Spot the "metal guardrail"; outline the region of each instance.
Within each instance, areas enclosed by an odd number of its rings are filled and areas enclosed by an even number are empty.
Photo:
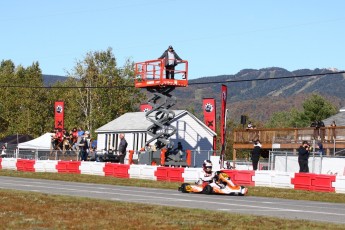
[[[194,168],[198,167],[202,167],[204,160],[210,159],[210,157],[214,155],[218,156],[220,155],[220,151],[206,150],[192,150],[191,153],[191,165],[188,167],[194,167]],[[133,160],[135,164],[141,164],[140,159],[140,154],[144,154],[144,152],[140,151],[135,151],[134,153]],[[176,163],[180,163],[182,162],[186,163],[187,159],[186,158],[186,153],[184,150],[184,155],[181,161],[180,161]]]
[[[6,156],[2,157],[13,158],[29,159],[38,160],[69,160],[75,161],[80,160],[80,156],[78,151],[68,150],[63,151],[59,150],[42,149],[38,150],[26,150],[20,149],[18,152],[18,149],[7,149]],[[190,167],[202,167],[204,160],[210,159],[210,157],[214,155],[219,156],[221,151],[205,150],[192,150],[191,153],[191,163]],[[89,160],[94,161],[101,161],[104,152],[102,151],[89,152]],[[140,151],[135,151],[133,157],[135,164],[141,164],[138,161]],[[183,159],[184,162],[186,162],[186,157],[185,152]],[[126,158],[128,160],[128,154]]]
[[[284,161],[284,169],[283,171],[287,172],[289,167],[289,160],[288,162],[289,157],[298,157],[298,154],[293,152],[287,151],[270,151],[269,155],[268,164],[268,170],[276,170],[275,166],[276,164],[276,159],[279,155],[279,157],[283,157]],[[345,159],[345,156],[331,156],[323,155],[322,153],[318,152],[310,152],[309,163],[311,159],[311,164],[309,170],[310,173],[315,173],[320,174],[323,167],[323,159],[328,158],[330,158]]]
[[[247,143],[260,138],[261,143],[300,143],[304,140],[312,141],[310,140],[331,141],[335,140],[338,142],[345,142],[345,126],[338,126],[336,127],[324,127],[317,129],[312,127],[300,128],[276,128],[268,129],[264,128],[256,129],[234,129],[234,143]]]

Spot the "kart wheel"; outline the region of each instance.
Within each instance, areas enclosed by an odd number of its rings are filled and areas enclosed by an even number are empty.
[[[178,190],[182,192],[183,193],[188,193],[189,191],[188,190],[188,186],[189,186],[191,185],[187,183],[183,183],[179,188]]]
[[[209,185],[208,185],[203,189],[202,193],[210,195],[208,194],[212,194],[213,190],[213,188]]]
[[[241,187],[241,192],[237,195],[241,196],[245,196],[247,194],[248,190],[246,187],[242,186]]]

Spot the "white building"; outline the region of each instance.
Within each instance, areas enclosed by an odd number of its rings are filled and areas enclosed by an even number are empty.
[[[145,112],[134,112],[130,113],[127,113],[110,122],[99,128],[95,131],[97,134],[97,150],[117,150],[119,143],[119,133],[125,133],[125,138],[128,144],[127,150],[139,150],[145,146],[145,142],[152,137],[148,137],[146,132],[148,127],[152,124],[145,116]],[[177,128],[177,132],[170,139],[177,147],[177,142],[181,142],[184,149],[187,150],[206,150],[208,151],[213,149],[213,139],[217,134],[209,128],[201,121],[192,114],[185,110],[174,110],[175,116],[171,123],[171,125]]]

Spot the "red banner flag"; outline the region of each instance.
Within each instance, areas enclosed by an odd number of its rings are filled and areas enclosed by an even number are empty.
[[[147,112],[151,110],[152,110],[152,106],[148,104],[141,104],[140,107],[140,111],[143,112]]]
[[[203,101],[204,120],[204,122],[209,128],[215,132],[216,132],[216,102],[214,98],[204,98]],[[213,149],[216,150],[216,138],[215,136],[213,143]]]
[[[226,85],[222,85],[221,90],[221,115],[220,120],[221,124],[220,128],[221,142],[222,149],[221,147],[221,154],[222,164],[224,161],[225,148],[226,130],[226,110],[227,92],[227,87]],[[223,165],[220,166],[223,167]]]
[[[55,110],[55,129],[60,129],[58,128],[64,129],[64,102],[62,101],[56,101],[54,106]]]
[[[216,103],[215,99],[211,98],[204,98],[203,101],[204,120],[204,122],[208,127],[214,131],[216,131]]]

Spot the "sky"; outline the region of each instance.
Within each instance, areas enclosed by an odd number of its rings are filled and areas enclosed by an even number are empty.
[[[88,52],[104,51],[111,47],[119,67],[123,66],[127,59],[136,62],[157,59],[171,44],[180,57],[189,62],[189,80],[207,76],[229,75],[238,73],[241,69],[258,69],[270,67],[280,67],[291,71],[300,69],[331,68],[345,70],[345,13],[345,0],[259,0],[219,0],[215,1],[197,0],[69,0],[50,1],[42,0],[10,0],[0,2],[0,22],[1,26],[0,45],[0,60],[12,60],[16,66],[20,65],[27,67],[37,61],[44,74],[65,76],[72,71],[77,62],[83,60]]]

